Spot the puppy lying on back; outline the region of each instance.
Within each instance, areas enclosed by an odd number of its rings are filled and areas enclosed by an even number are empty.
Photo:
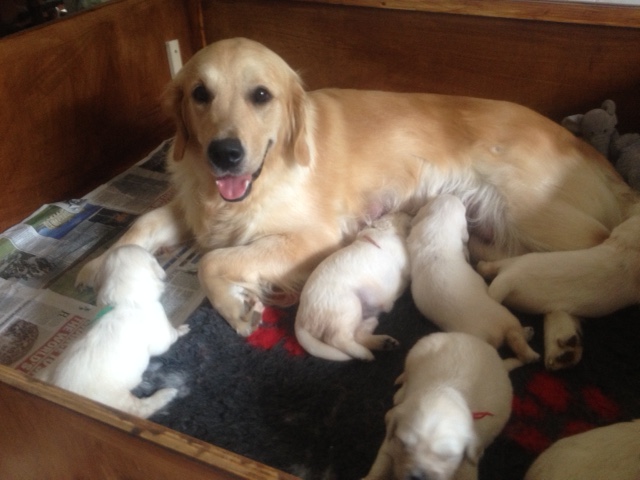
[[[386,435],[375,460],[365,480],[418,479],[441,480],[477,480],[479,459],[486,448],[502,430],[511,413],[512,388],[507,369],[519,363],[516,359],[502,360],[495,349],[477,337],[464,333],[434,333],[423,338],[409,351],[405,363],[405,370],[398,380],[402,385],[394,397],[394,406],[386,415]]]
[[[583,317],[600,317],[640,302],[640,242],[640,215],[636,215],[614,228],[609,238],[600,245],[583,250],[540,253],[532,253],[493,262],[479,262],[478,271],[486,278],[494,278],[489,287],[489,294],[498,301],[510,307],[529,313],[545,313],[560,311]]]
[[[527,343],[527,333],[517,318],[503,306],[488,295],[486,282],[468,263],[467,241],[469,237],[467,229],[466,210],[461,200],[455,196],[446,194],[435,197],[421,208],[412,223],[412,228],[407,241],[411,267],[411,291],[415,303],[422,314],[443,330],[465,332],[481,338],[497,348],[506,342],[520,360],[525,363],[535,361],[540,357]]]
[[[535,460],[525,476],[525,480],[601,480],[605,479],[618,480],[640,480],[640,420],[635,420],[631,422],[622,422],[598,428],[579,434],[564,438],[554,443]]]
[[[148,398],[138,398],[129,391],[139,384],[151,356],[164,353],[178,337],[188,332],[188,326],[184,325],[176,329],[170,324],[160,300],[164,287],[165,272],[153,256],[140,246],[126,245],[110,250],[95,278],[95,283],[99,288],[97,298],[105,313],[96,319],[88,332],[65,350],[57,362],[41,372],[38,378],[107,405],[140,417],[148,417],[171,401],[178,392],[175,388],[161,389]]]
[[[303,289],[295,322],[296,337],[305,350],[315,356],[331,360],[343,361],[353,359],[374,360],[371,350],[391,349],[397,347],[397,341],[388,335],[376,335],[372,333],[378,323],[377,317],[382,311],[389,312],[395,301],[408,286],[409,276],[408,257],[406,249],[406,238],[410,225],[410,216],[404,213],[395,213],[381,217],[359,233],[353,243],[329,256],[313,271]]]

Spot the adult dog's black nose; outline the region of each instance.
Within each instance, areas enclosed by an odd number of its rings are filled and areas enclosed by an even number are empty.
[[[406,477],[407,480],[429,480],[429,476],[424,472],[417,470],[419,471],[413,471],[409,473]]]
[[[223,171],[232,171],[240,164],[244,157],[244,149],[239,139],[237,138],[227,138],[223,139],[217,140],[211,142],[208,148],[208,156],[211,163],[217,168]]]

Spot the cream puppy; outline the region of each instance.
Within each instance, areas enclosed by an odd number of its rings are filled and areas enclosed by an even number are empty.
[[[395,301],[408,286],[409,278],[408,255],[406,249],[406,237],[410,227],[410,216],[404,213],[395,213],[381,217],[359,233],[353,243],[329,256],[313,271],[303,289],[295,322],[296,337],[305,350],[315,356],[331,360],[343,361],[353,359],[374,360],[371,350],[396,348],[398,342],[390,336],[372,334],[378,323],[377,315],[390,311]]]
[[[600,480],[604,479],[619,480],[640,480],[640,420],[629,421],[598,428],[579,434],[564,438],[554,443],[535,460],[525,476],[525,480],[568,480],[572,479],[587,480]]]
[[[139,384],[151,356],[164,353],[178,337],[188,332],[188,326],[184,325],[176,329],[171,325],[159,300],[164,290],[165,272],[152,255],[139,246],[127,245],[110,250],[94,280],[99,287],[97,298],[105,313],[97,318],[87,333],[66,349],[57,362],[41,372],[38,378],[123,411],[146,418],[172,400],[178,392],[175,388],[161,389],[148,398],[138,398],[129,391]]]
[[[640,230],[640,214],[631,217],[612,230],[611,236],[600,245],[583,250],[539,253],[532,253],[493,262],[479,262],[478,270],[486,279],[494,278],[489,287],[489,294],[498,301],[510,307],[526,312],[540,314],[559,311],[582,317],[600,317],[631,305],[640,303]]]
[[[495,349],[475,336],[464,333],[448,333],[440,332],[423,337],[409,352],[405,362],[405,370],[398,380],[402,385],[394,397],[394,406],[386,415],[386,435],[366,480],[414,479],[445,480],[477,479],[478,463],[484,450],[502,430],[511,413],[512,388],[507,369],[519,363],[517,359],[502,360]]]
[[[527,337],[532,333],[524,329],[517,318],[498,302],[489,296],[486,283],[468,262],[467,242],[469,237],[467,227],[466,210],[461,200],[454,195],[444,194],[433,198],[421,208],[412,223],[412,228],[407,241],[411,267],[411,290],[414,301],[420,312],[443,330],[464,332],[477,336],[497,348],[506,342],[520,360],[526,363],[536,361],[540,356],[527,344]]]

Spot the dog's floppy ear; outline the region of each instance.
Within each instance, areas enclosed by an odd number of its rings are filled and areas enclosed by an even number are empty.
[[[398,406],[388,410],[385,416],[386,432],[385,436],[385,440],[388,441],[392,439],[395,435],[397,428],[397,422],[396,415]]]
[[[466,447],[465,452],[465,457],[473,466],[478,464],[483,453],[483,449],[477,436],[474,431],[471,438]]]
[[[150,265],[152,270],[159,280],[164,281],[166,278],[166,272],[158,262],[155,258],[156,257],[151,256],[150,259]]]
[[[175,161],[179,161],[183,158],[186,146],[189,139],[189,131],[186,122],[184,107],[184,91],[181,85],[174,80],[167,87],[164,92],[162,101],[165,112],[174,119],[176,126],[176,131],[173,148],[173,156]]]
[[[287,106],[289,122],[288,126],[289,130],[287,138],[290,154],[296,162],[304,166],[311,164],[313,160],[314,152],[313,138],[309,130],[308,119],[308,108],[305,91],[300,78],[296,75],[292,82],[291,95]]]

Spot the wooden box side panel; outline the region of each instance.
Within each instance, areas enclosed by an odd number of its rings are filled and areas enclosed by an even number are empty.
[[[612,98],[618,105],[620,124],[640,127],[640,49],[631,47],[640,44],[640,25],[636,28],[489,17],[472,15],[399,10],[330,4],[319,2],[240,0],[203,0],[203,12],[206,40],[210,42],[226,37],[245,36],[262,42],[284,57],[292,67],[299,71],[310,89],[328,86],[456,94],[508,100],[526,105],[557,120],[568,114],[579,113],[599,105],[605,98]]]
[[[0,366],[0,417],[2,424],[0,431],[0,479],[103,479],[124,478],[134,480],[216,479],[291,480],[295,478],[264,465],[150,422],[108,408],[79,396],[29,378],[6,367]]]
[[[0,110],[0,167],[4,180],[0,196],[0,231],[21,220],[41,204],[80,196],[112,177],[174,133],[171,121],[160,111],[160,95],[170,78],[165,41],[176,38],[180,41],[183,58],[188,58],[198,46],[193,27],[197,20],[193,2],[176,2],[172,0],[123,0],[113,2],[0,40],[0,98],[3,106]]]

